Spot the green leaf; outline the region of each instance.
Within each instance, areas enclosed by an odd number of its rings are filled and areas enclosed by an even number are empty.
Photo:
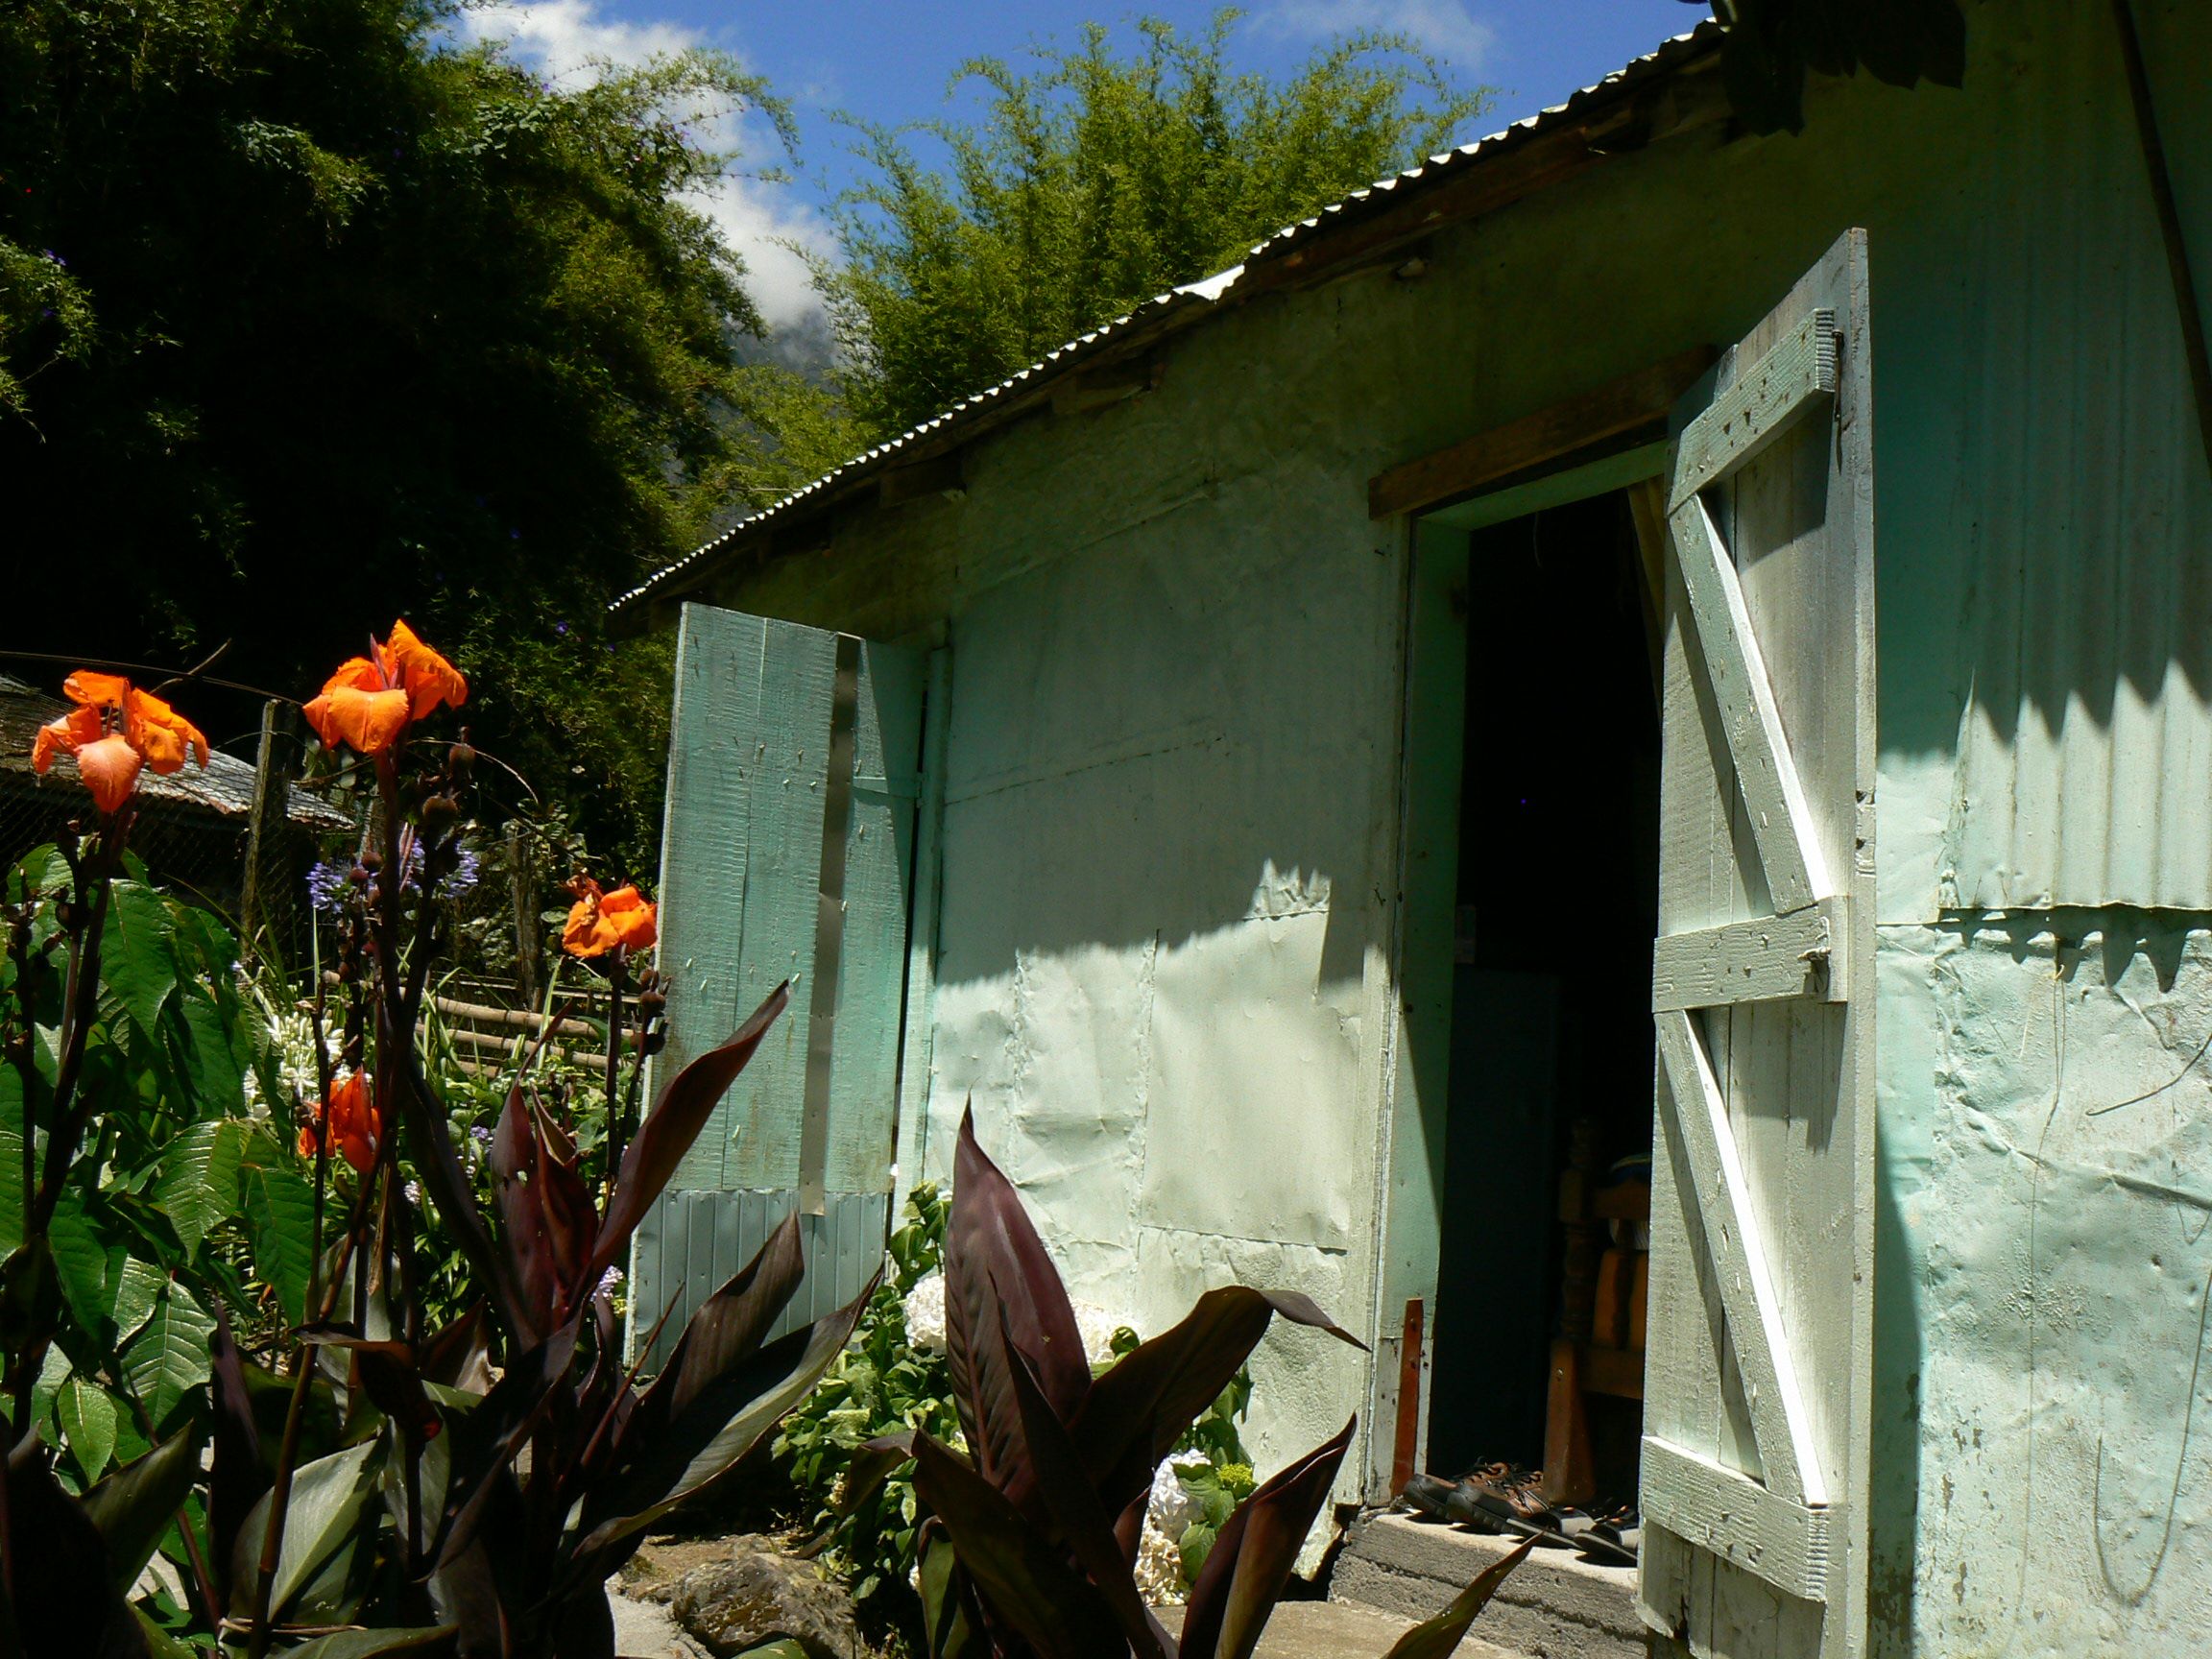
[[[301,1590],[354,1547],[374,1548],[374,1530],[361,1526],[364,1509],[375,1500],[381,1440],[372,1440],[302,1465],[296,1472],[269,1605],[273,1617],[283,1617]],[[253,1594],[262,1542],[267,1530],[271,1495],[265,1493],[250,1512],[238,1533],[233,1576],[234,1611]]]
[[[135,881],[115,881],[110,890],[110,908],[102,941],[102,975],[104,984],[141,1031],[150,1037],[157,1035],[161,1011],[176,989],[179,974],[173,940],[174,919],[168,902],[156,889]]]
[[[241,1161],[251,1130],[246,1122],[232,1118],[216,1118],[192,1124],[180,1136],[162,1159],[153,1199],[174,1227],[189,1255],[196,1255],[204,1237],[239,1213],[241,1194]]]
[[[110,1309],[115,1333],[114,1343],[119,1348],[136,1334],[152,1315],[168,1280],[161,1270],[134,1258],[125,1257],[116,1266]]]
[[[98,1479],[114,1453],[117,1434],[117,1408],[114,1400],[97,1385],[74,1375],[61,1385],[56,1397],[57,1414],[70,1450],[86,1479]]]
[[[317,1638],[297,1648],[287,1650],[283,1659],[372,1659],[378,1655],[445,1651],[450,1647],[458,1631],[458,1626],[441,1626],[432,1628],[376,1629],[349,1630]],[[794,1644],[794,1659],[805,1659]]]
[[[125,1377],[156,1427],[163,1424],[186,1393],[207,1382],[210,1376],[210,1343],[216,1328],[214,1319],[204,1311],[182,1286],[172,1283],[165,1287],[151,1317],[122,1357]]]
[[[187,1075],[197,1111],[228,1113],[244,1109],[244,1077],[252,1058],[250,1045],[238,1042],[243,1025],[235,1007],[226,1008],[214,998],[187,991],[180,998],[184,1026],[190,1039]]]
[[[82,1502],[106,1545],[112,1581],[125,1594],[133,1586],[187,1497],[199,1473],[200,1451],[198,1428],[193,1426],[90,1487]]]
[[[202,1659],[200,1650],[178,1639],[154,1621],[142,1608],[133,1603],[132,1610],[137,1620],[146,1641],[149,1659]]]
[[[0,1258],[12,1251],[22,1242],[24,1228],[24,1190],[22,1169],[23,1139],[23,1105],[21,1076],[13,1065],[0,1065]]]
[[[86,1212],[83,1194],[73,1187],[62,1192],[49,1224],[49,1238],[62,1294],[79,1327],[105,1344],[105,1328],[113,1315],[115,1284],[124,1255],[121,1243],[110,1244]]]
[[[243,1144],[240,1165],[243,1199],[257,1272],[277,1293],[288,1321],[296,1326],[306,1321],[305,1303],[313,1263],[313,1190],[298,1169],[298,1160],[264,1130],[253,1132]]]

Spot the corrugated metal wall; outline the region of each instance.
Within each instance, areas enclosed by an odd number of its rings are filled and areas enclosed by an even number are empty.
[[[1933,532],[1957,572],[1958,661],[1970,664],[1935,898],[1946,909],[2104,904],[2212,908],[2212,488],[2192,405],[2176,306],[2107,6],[2035,7],[2032,27],[1995,45],[1979,70],[2018,81],[2005,98],[1975,101],[1990,119],[1972,156],[1955,271],[1926,274],[1958,296],[1950,349],[1921,355],[1916,343],[1883,337],[1881,273],[1876,282],[1884,465],[1894,455],[1905,473],[1885,479],[1885,495],[1907,506],[1885,524],[1884,571],[1938,551],[1913,543]],[[2182,6],[2138,3],[2160,119],[2200,276],[2200,302],[2212,307],[2212,77],[2202,27],[2184,21]],[[1885,640],[1885,678],[1937,669],[1911,655],[1912,617]],[[1980,13],[2011,24],[2024,9],[2008,5]]]

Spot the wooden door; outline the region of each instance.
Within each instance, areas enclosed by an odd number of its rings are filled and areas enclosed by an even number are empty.
[[[1712,392],[1690,395],[1671,455],[1659,934],[1653,962],[1658,1067],[1642,1501],[1647,1528],[1638,1603],[1662,1650],[1736,1659],[1839,1659],[1863,1649],[1873,1231],[1872,843],[1874,770],[1871,439],[1864,235],[1851,231],[1719,366]]]
[[[725,1038],[781,980],[792,980],[791,1005],[723,1101],[636,1238],[630,1328],[639,1341],[673,1303],[659,1348],[664,1354],[695,1306],[741,1265],[792,1208],[803,1214],[809,1279],[785,1319],[796,1325],[851,1300],[879,1264],[891,1194],[923,699],[924,661],[917,652],[699,604],[685,604],[680,621],[662,854],[660,967],[668,974],[668,1046],[655,1066],[661,1077]]]

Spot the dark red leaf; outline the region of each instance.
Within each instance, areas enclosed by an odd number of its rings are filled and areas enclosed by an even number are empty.
[[[428,1083],[413,1045],[392,1031],[388,1008],[378,1004],[379,1053],[395,1055],[401,1070],[403,1086],[399,1090],[408,1148],[437,1214],[476,1273],[504,1334],[517,1348],[529,1346],[536,1334],[525,1329],[520,1309],[520,1289],[510,1259],[495,1246],[480,1215],[474,1184],[463,1166],[453,1146],[445,1110]]]
[[[971,1110],[964,1114],[955,1155],[953,1194],[945,1247],[948,1362],[954,1398],[978,1473],[1003,1490],[1026,1490],[1027,1475],[1016,1452],[1018,1430],[1009,1384],[998,1371],[992,1327],[1003,1320],[1007,1342],[1029,1362],[1056,1414],[1066,1423],[1075,1415],[1092,1384],[1089,1366],[1065,1286],[1012,1185],[978,1146]]]
[[[805,1264],[800,1222],[796,1210],[773,1231],[753,1259],[693,1312],[661,1376],[647,1392],[645,1406],[650,1412],[657,1397],[666,1392],[666,1415],[672,1418],[685,1412],[712,1383],[757,1350],[805,1280]]]
[[[1100,1593],[1139,1659],[1164,1659],[1171,1645],[1137,1591],[1131,1564],[1117,1542],[1111,1516],[1092,1483],[1065,1426],[1055,1414],[1027,1362],[1007,1348],[1003,1352],[1039,1491],[1065,1545]]]
[[[572,1320],[513,1363],[477,1407],[460,1415],[455,1426],[445,1513],[439,1539],[430,1547],[442,1568],[459,1559],[472,1542],[487,1507],[504,1481],[510,1483],[509,1469],[517,1452],[553,1405],[555,1392],[572,1364],[579,1333],[578,1322]]]
[[[1190,1659],[1248,1659],[1283,1590],[1313,1521],[1328,1497],[1357,1424],[1355,1416],[1338,1434],[1262,1485],[1234,1512],[1217,1536],[1188,1599],[1181,1651]]]
[[[849,1460],[836,1505],[841,1514],[853,1514],[861,1508],[901,1466],[913,1460],[916,1431],[910,1431],[874,1438],[855,1449]]]
[[[273,1481],[263,1462],[260,1435],[244,1375],[242,1358],[231,1334],[223,1297],[214,1300],[217,1325],[210,1346],[214,1413],[208,1506],[210,1540],[209,1560],[220,1605],[230,1604],[229,1572],[237,1534],[251,1511]]]
[[[112,1583],[109,1562],[99,1530],[81,1505],[56,1483],[43,1447],[36,1435],[26,1435],[8,1458],[6,1473],[9,1543],[13,1572],[14,1616],[27,1653],[83,1655],[86,1659],[144,1659],[146,1640],[122,1593]]]
[[[607,1215],[600,1227],[587,1272],[593,1280],[626,1249],[633,1233],[666,1185],[724,1094],[757,1050],[770,1026],[789,1003],[788,981],[778,986],[728,1042],[691,1061],[666,1085],[625,1151]]]
[[[992,1618],[1016,1632],[1046,1659],[1128,1659],[1129,1647],[1102,1593],[1070,1565],[1035,1526],[984,1479],[929,1437],[917,1438],[916,1494],[939,1521]]]
[[[1509,1553],[1489,1565],[1446,1609],[1404,1633],[1382,1659],[1447,1659],[1455,1652],[1473,1621],[1492,1598],[1505,1577],[1525,1560],[1538,1540],[1532,1537],[1525,1540]]]
[[[1125,1356],[1094,1382],[1070,1431],[1110,1509],[1118,1509],[1148,1489],[1154,1471],[1190,1424],[1214,1403],[1253,1351],[1275,1314],[1328,1333],[1356,1347],[1365,1347],[1302,1294],[1228,1286],[1203,1294],[1181,1322]]]
[[[484,1328],[485,1304],[480,1300],[424,1342],[420,1360],[420,1370],[424,1382],[450,1387],[468,1387],[476,1392],[488,1391],[489,1348]]]
[[[871,1283],[854,1301],[836,1312],[763,1345],[730,1344],[733,1362],[711,1377],[703,1362],[687,1372],[698,1387],[676,1408],[680,1388],[665,1372],[633,1412],[609,1478],[594,1484],[580,1527],[586,1535],[568,1562],[567,1574],[581,1582],[602,1580],[635,1551],[650,1522],[718,1479],[765,1442],[778,1423],[800,1403],[848,1340],[875,1288]]]

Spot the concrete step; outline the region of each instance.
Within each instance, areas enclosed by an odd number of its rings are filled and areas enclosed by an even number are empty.
[[[1380,1659],[1414,1622],[1367,1607],[1334,1601],[1305,1600],[1280,1602],[1268,1620],[1257,1648],[1255,1659]],[[1455,1651],[1454,1659],[1519,1659],[1514,1655],[1479,1640],[1471,1632]],[[1159,1609],[1163,1623],[1179,1638],[1184,1608]]]
[[[1471,1636],[1531,1659],[1646,1659],[1647,1636],[1633,1606],[1634,1569],[1593,1564],[1566,1550],[1540,1546],[1505,1582],[1471,1629]],[[1408,1515],[1377,1514],[1355,1524],[1334,1566],[1329,1599],[1418,1621],[1442,1608],[1484,1568],[1509,1551],[1515,1542]]]

